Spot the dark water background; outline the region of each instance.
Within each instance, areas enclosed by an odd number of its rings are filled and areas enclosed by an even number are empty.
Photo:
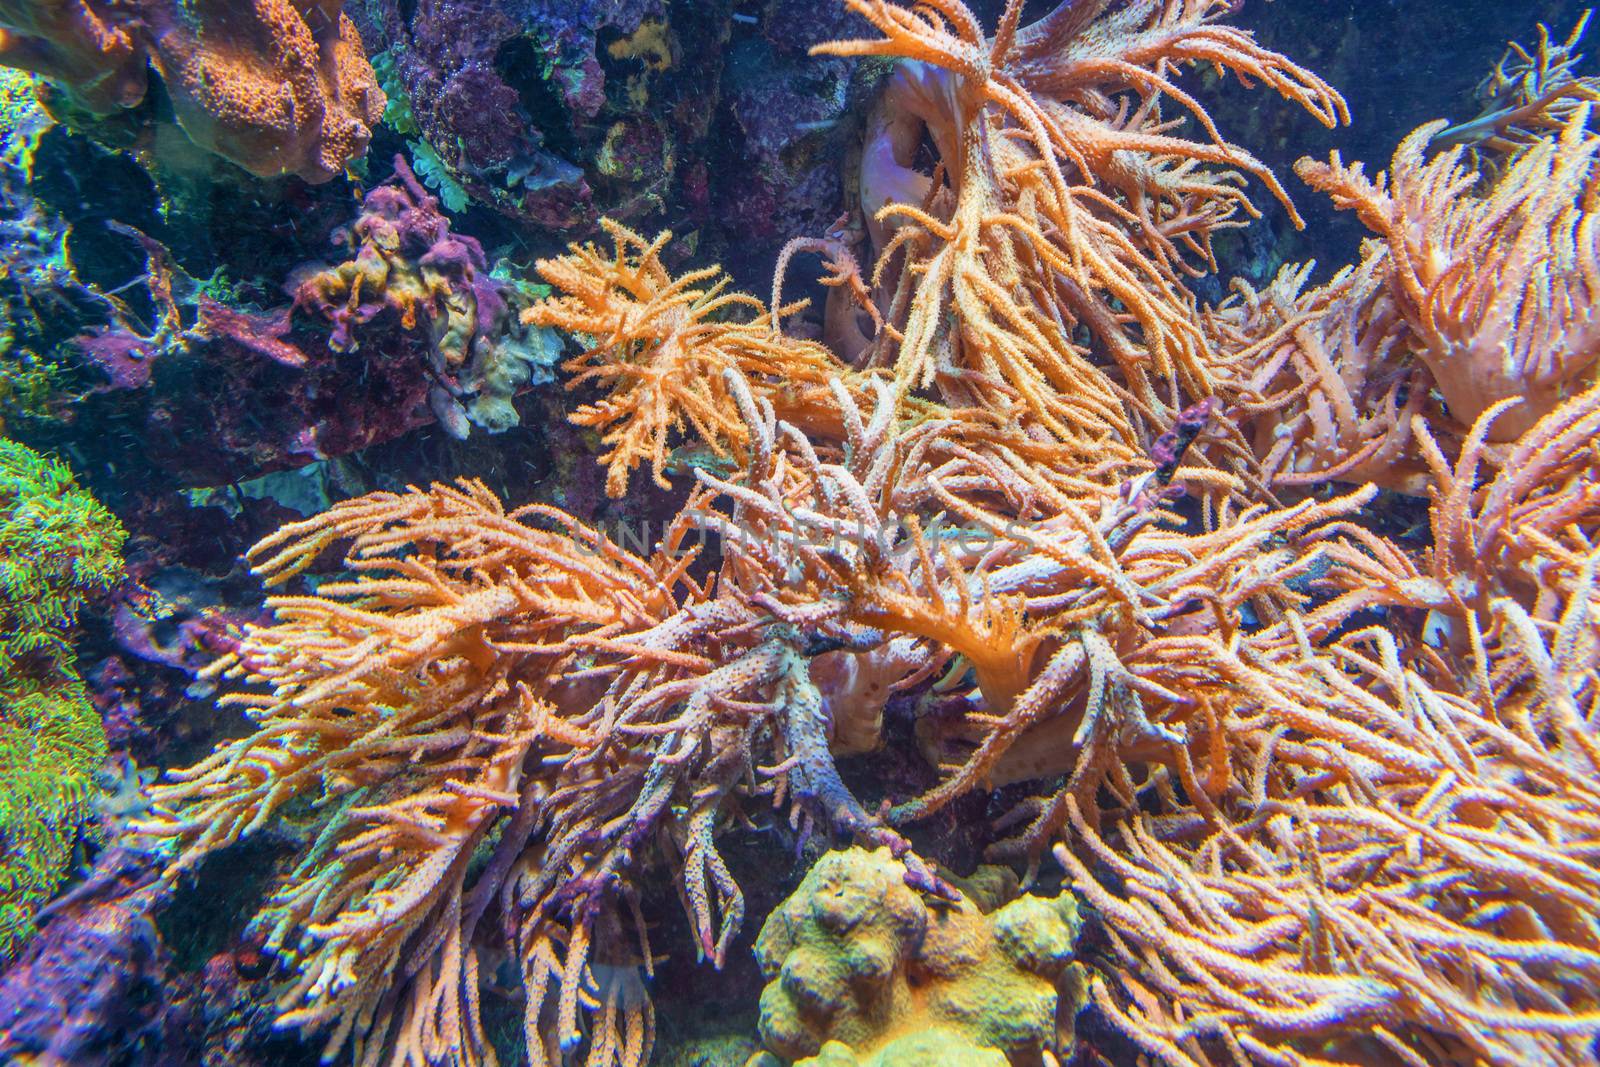
[[[1307,223],[1304,234],[1294,234],[1283,213],[1257,184],[1251,194],[1273,228],[1276,260],[1318,259],[1323,278],[1337,265],[1354,260],[1363,230],[1351,215],[1334,212],[1324,197],[1304,187],[1292,172],[1292,163],[1305,154],[1323,159],[1336,148],[1346,161],[1365,161],[1369,173],[1386,169],[1397,143],[1418,126],[1440,118],[1459,123],[1477,115],[1472,92],[1504,54],[1511,39],[1533,51],[1540,22],[1562,41],[1590,6],[1580,0],[1240,0],[1229,24],[1252,30],[1260,42],[1327,80],[1347,99],[1351,124],[1331,132],[1296,106],[1259,87],[1245,90],[1236,80],[1195,86],[1195,94],[1216,120],[1225,137],[1257,155],[1277,173]],[[1599,71],[1600,29],[1592,18],[1580,74]],[[991,28],[1004,5],[1003,0],[977,0],[968,4]],[[1031,0],[1024,8],[1025,23],[1054,9],[1055,0]],[[1235,264],[1248,274],[1248,263]]]
[[[1590,6],[1577,0],[1244,0],[1233,22],[1254,31],[1262,43],[1287,55],[1333,84],[1345,97],[1352,115],[1349,127],[1330,132],[1297,108],[1284,106],[1258,90],[1246,94],[1264,114],[1260,128],[1223,133],[1257,154],[1280,174],[1308,224],[1303,243],[1325,266],[1354,259],[1362,230],[1352,215],[1333,212],[1325,198],[1306,189],[1289,169],[1302,154],[1324,158],[1336,148],[1347,161],[1364,160],[1370,173],[1387,167],[1396,144],[1416,127],[1439,118],[1459,123],[1477,115],[1472,92],[1506,52],[1507,42],[1514,39],[1532,51],[1541,21],[1562,41]],[[1221,94],[1230,119],[1251,111],[1235,81]],[[1594,25],[1592,19],[1580,73],[1596,72]]]

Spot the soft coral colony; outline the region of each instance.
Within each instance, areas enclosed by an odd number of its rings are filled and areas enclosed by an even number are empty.
[[[1347,117],[1332,87],[1223,23],[1229,0],[1070,0],[1029,26],[1012,0],[990,36],[958,0],[845,0],[879,36],[820,45],[818,52],[899,60],[869,121],[859,187],[871,257],[841,231],[802,244],[826,259],[829,307],[821,340],[800,338],[793,308],[760,302],[731,292],[711,268],[672,277],[655,242],[609,225],[610,248],[584,245],[538,266],[555,293],[525,315],[582,343],[566,368],[592,398],[573,417],[604,432],[611,494],[624,494],[642,463],[662,482],[685,437],[712,454],[656,543],[632,550],[554,507],[508,508],[477,482],[372,494],[285,528],[253,549],[257,573],[280,586],[344,545],[345,576],[269,602],[275,614],[211,668],[257,728],[161,786],[148,833],[172,842],[176,875],[309,797],[328,819],[254,922],[289,971],[280,1018],[363,1064],[496,1063],[480,1008],[483,986],[521,982],[527,1054],[534,1063],[641,1064],[652,1048],[651,951],[640,885],[669,869],[706,958],[722,963],[747,909],[718,844],[719,829],[762,805],[889,852],[929,899],[956,893],[901,833],[971,791],[1029,782],[1028,798],[999,821],[991,854],[1034,871],[1052,854],[1103,930],[1105,951],[1088,965],[1087,999],[1143,1052],[1166,1063],[1582,1063],[1600,1032],[1600,896],[1594,532],[1600,521],[1591,288],[1600,282],[1587,84],[1527,100],[1476,145],[1427,158],[1428,128],[1402,146],[1386,179],[1335,160],[1298,169],[1376,232],[1360,263],[1310,291],[1303,268],[1204,308],[1185,281],[1214,268],[1212,236],[1251,218],[1250,179],[1289,199],[1265,165],[1223,139],[1178,72],[1206,66],[1276,91],[1330,125]],[[835,749],[871,747],[889,694],[932,691],[918,735],[938,767],[937,785],[873,808],[858,800],[835,766]],[[1432,539],[1420,550],[1363,522],[1377,484],[1428,497]],[[1065,1035],[1012,1061],[1050,1063],[1070,1053]]]

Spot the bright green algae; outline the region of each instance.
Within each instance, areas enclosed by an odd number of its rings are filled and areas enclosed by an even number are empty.
[[[80,607],[88,593],[113,586],[122,572],[120,552],[126,534],[115,518],[75,482],[68,467],[10,440],[0,440],[0,842],[0,962],[10,960],[32,933],[35,913],[63,879],[81,828],[92,815],[94,773],[106,757],[106,738],[98,715],[77,672],[72,637]]]

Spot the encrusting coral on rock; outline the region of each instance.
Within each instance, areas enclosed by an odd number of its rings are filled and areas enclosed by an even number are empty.
[[[719,257],[740,278],[765,270],[772,251],[793,236],[811,233],[837,215],[844,177],[837,163],[853,142],[851,110],[873,85],[871,72],[847,61],[811,59],[806,48],[837,33],[849,17],[841,7],[798,0],[774,0],[751,6],[723,0],[467,0],[421,4],[407,0],[352,0],[345,6],[372,47],[381,85],[395,102],[390,125],[409,138],[423,180],[498,213],[503,221],[535,239],[590,237],[600,216],[640,230],[669,223],[679,235],[679,254],[691,248],[702,258]]]
[[[403,158],[395,158],[395,179],[368,192],[359,219],[333,236],[351,257],[336,266],[305,268],[291,285],[296,307],[322,317],[334,326],[328,345],[339,354],[358,351],[360,327],[384,311],[394,312],[404,330],[424,329],[433,382],[428,402],[437,420],[455,437],[466,437],[470,423],[496,433],[519,423],[511,398],[531,381],[549,381],[561,342],[552,333],[522,324],[519,312],[528,300],[517,286],[492,275],[483,247],[472,237],[454,233],[436,198],[427,193]]]
[[[905,885],[905,867],[886,850],[851,849],[827,854],[815,864],[790,899],[767,919],[754,948],[769,983],[762,996],[761,1033],[768,1049],[785,1060],[807,1065],[901,1067],[924,1063],[1037,1065],[1066,1059],[1073,1046],[1073,1018],[1081,1003],[1083,974],[1074,961],[1074,946],[1081,921],[1072,894],[987,901],[983,908],[963,894],[952,900],[930,900]]]
[[[385,104],[358,35],[339,0],[70,0],[0,0],[0,64],[29,70],[61,87],[74,104],[99,115],[138,105],[146,96],[149,66],[160,75],[178,122],[193,142],[264,178],[293,173],[313,182],[327,181],[364,153]]]
[[[21,1065],[99,1065],[155,1062],[147,1050],[159,1049],[172,1062],[199,1062],[182,1031],[192,1021],[172,1003],[183,994],[166,982],[169,955],[153,918],[158,906],[171,897],[171,887],[159,880],[159,857],[114,847],[101,853],[87,877],[55,900],[41,916],[41,930],[0,978],[0,1061]]]

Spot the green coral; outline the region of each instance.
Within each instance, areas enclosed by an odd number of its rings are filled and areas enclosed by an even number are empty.
[[[68,388],[68,374],[59,365],[40,359],[30,352],[14,350],[12,338],[0,333],[0,433],[5,432],[8,425],[54,419],[55,410]]]
[[[412,111],[409,96],[397,70],[393,50],[385,50],[372,58],[375,76],[387,99],[383,122],[399,135],[418,138],[408,141],[414,171],[423,182],[437,193],[447,210],[457,213],[464,211],[470,205],[470,197],[465,189],[451,173],[449,167],[430,144],[420,138],[421,130]]]
[[[92,816],[94,774],[106,757],[106,738],[76,670],[72,633],[85,596],[113,585],[123,572],[120,551],[126,534],[114,517],[74,482],[70,469],[11,440],[0,440],[0,844],[0,961],[10,960],[32,932],[34,912],[60,885],[82,825]]]
[[[378,53],[371,60],[375,77],[386,98],[386,107],[381,120],[394,131],[403,136],[418,134],[420,130],[412,111],[408,93],[398,74],[393,48]]]
[[[553,369],[559,362],[564,347],[560,335],[553,329],[529,326],[513,326],[495,341],[486,353],[477,385],[478,394],[467,406],[468,414],[473,423],[493,433],[503,432],[520,424],[520,418],[512,401],[524,385],[548,382],[554,378]]]
[[[465,212],[471,201],[466,189],[452,175],[448,166],[430,144],[421,140],[407,142],[411,150],[413,168],[417,176],[429,187],[438,193],[443,206],[452,213]]]
[[[761,1035],[772,1056],[807,1067],[910,1067],[933,1063],[979,1067],[1039,1067],[1051,1055],[1064,1062],[1074,1045],[1073,1020],[1083,998],[1084,979],[1073,950],[1081,922],[1072,894],[1015,897],[1014,881],[986,877],[953,902],[930,899],[905,885],[906,868],[885,849],[870,852],[857,848],[827,854],[808,874],[794,894],[764,923],[755,951],[769,982],[761,997]],[[974,897],[995,908],[986,913]]]
[[[414,171],[424,183],[438,193],[442,203],[450,212],[463,212],[470,204],[470,197],[465,189],[451,173],[448,166],[433,147],[420,137],[421,130],[412,111],[408,94],[396,68],[393,50],[386,50],[373,57],[372,63],[376,78],[387,99],[383,122],[399,135],[418,138],[408,141]]]

